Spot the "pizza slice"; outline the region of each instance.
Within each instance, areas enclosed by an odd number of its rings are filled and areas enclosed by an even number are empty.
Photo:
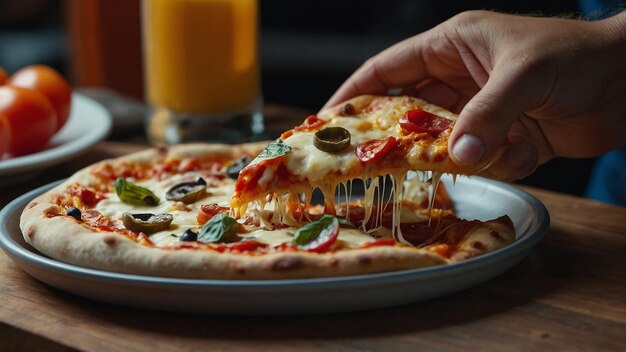
[[[388,188],[392,190],[392,198],[389,202],[396,211],[392,227],[395,232],[399,232],[401,202],[405,177],[409,171],[421,171],[418,178],[423,181],[432,179],[435,190],[441,173],[471,175],[486,167],[487,163],[471,168],[460,166],[452,161],[448,153],[448,140],[456,121],[456,115],[442,108],[410,96],[379,96],[367,95],[354,98],[339,105],[310,116],[301,125],[283,133],[280,138],[269,145],[248,165],[240,172],[230,204],[234,214],[239,217],[245,214],[251,201],[258,209],[263,209],[267,203],[272,203],[275,211],[281,215],[274,220],[295,225],[305,221],[312,191],[317,188],[324,194],[326,213],[335,214],[334,197],[337,187],[345,190],[348,196],[351,179],[365,179],[366,208],[375,206],[372,194],[378,190]],[[367,213],[372,214],[371,208]]]

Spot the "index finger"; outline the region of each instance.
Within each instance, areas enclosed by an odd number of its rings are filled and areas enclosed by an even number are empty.
[[[386,94],[390,88],[399,88],[418,83],[428,77],[422,53],[424,37],[428,32],[409,38],[394,45],[369,59],[347,79],[328,101],[323,108],[335,105],[352,97],[364,94]]]

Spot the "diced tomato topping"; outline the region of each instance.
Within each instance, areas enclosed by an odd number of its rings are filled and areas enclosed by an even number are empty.
[[[408,111],[406,115],[401,118],[399,122],[400,126],[407,132],[427,133],[435,138],[443,131],[449,128],[453,123],[451,120],[441,117],[420,109]]]
[[[224,206],[220,206],[217,204],[203,204],[198,211],[197,220],[200,225],[203,225],[214,216],[219,213],[228,212],[229,208]]]
[[[111,231],[118,230],[115,222],[111,219],[106,217],[98,211],[91,209],[82,212],[81,218],[85,223],[91,227],[101,230],[106,231]]]
[[[296,251],[298,250],[297,246],[290,242],[284,242],[274,247],[275,250],[282,251]]]
[[[280,136],[280,139],[283,140],[287,139],[289,137],[294,134],[294,129],[283,132]]]
[[[381,246],[392,246],[396,244],[397,243],[395,239],[391,238],[385,238],[381,239],[376,239],[375,241],[369,242],[366,243],[360,246],[360,248],[367,248]]]
[[[259,248],[265,248],[269,246],[267,244],[252,240],[244,240],[246,241],[242,241],[228,244],[226,246],[228,251],[238,251],[242,252],[247,251],[253,251]]]
[[[105,195],[97,192],[84,186],[76,184],[68,186],[68,192],[73,196],[80,198],[85,205],[93,207],[101,200],[106,199]]]
[[[309,115],[302,124],[296,127],[295,128],[296,131],[313,131],[317,130],[322,126],[328,122],[325,120],[320,119],[315,115]]]
[[[363,142],[358,145],[355,152],[360,161],[364,163],[375,163],[383,158],[397,146],[397,140],[393,137],[387,137],[389,138],[378,140],[376,139]]]

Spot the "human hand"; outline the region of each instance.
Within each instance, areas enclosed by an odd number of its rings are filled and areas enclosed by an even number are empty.
[[[554,157],[592,157],[612,149],[626,146],[626,12],[603,21],[589,22],[568,19],[513,16],[484,11],[473,11],[460,14],[430,30],[396,44],[368,60],[343,84],[325,106],[331,106],[359,94],[386,94],[390,88],[399,88],[460,114],[448,144],[454,162],[470,166],[489,158],[504,144],[508,146],[501,158],[483,171],[482,175],[501,180],[510,181],[527,176],[539,165]]]

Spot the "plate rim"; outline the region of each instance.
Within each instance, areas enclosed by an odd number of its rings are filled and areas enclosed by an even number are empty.
[[[72,95],[72,110],[79,106],[89,106],[90,109],[94,109],[99,112],[89,117],[91,119],[100,119],[94,123],[98,125],[98,128],[91,129],[92,133],[85,134],[81,137],[60,145],[34,153],[8,159],[0,160],[0,177],[3,177],[45,168],[67,160],[85,151],[100,141],[105,139],[111,131],[113,123],[111,114],[105,107],[95,100],[82,94],[73,92]],[[68,124],[71,123],[73,115],[71,115]],[[75,116],[82,116],[78,114]]]
[[[537,221],[528,229],[527,233],[508,246],[486,254],[457,263],[445,265],[371,274],[317,278],[288,279],[250,280],[201,279],[190,279],[150,276],[114,272],[83,267],[55,260],[40,253],[33,253],[12,239],[8,232],[8,219],[14,216],[20,216],[23,209],[30,200],[64,181],[60,180],[41,186],[18,197],[5,206],[0,212],[0,246],[18,266],[22,266],[13,256],[35,265],[61,273],[102,280],[112,280],[118,283],[147,285],[167,287],[240,289],[253,290],[261,288],[287,288],[332,287],[355,285],[370,285],[376,282],[392,282],[397,280],[418,279],[426,279],[432,276],[449,275],[459,270],[467,270],[474,266],[479,267],[487,263],[500,261],[532,249],[545,235],[550,227],[550,216],[542,202],[527,192],[508,184],[479,177],[471,178],[504,189],[527,201],[537,213]]]

